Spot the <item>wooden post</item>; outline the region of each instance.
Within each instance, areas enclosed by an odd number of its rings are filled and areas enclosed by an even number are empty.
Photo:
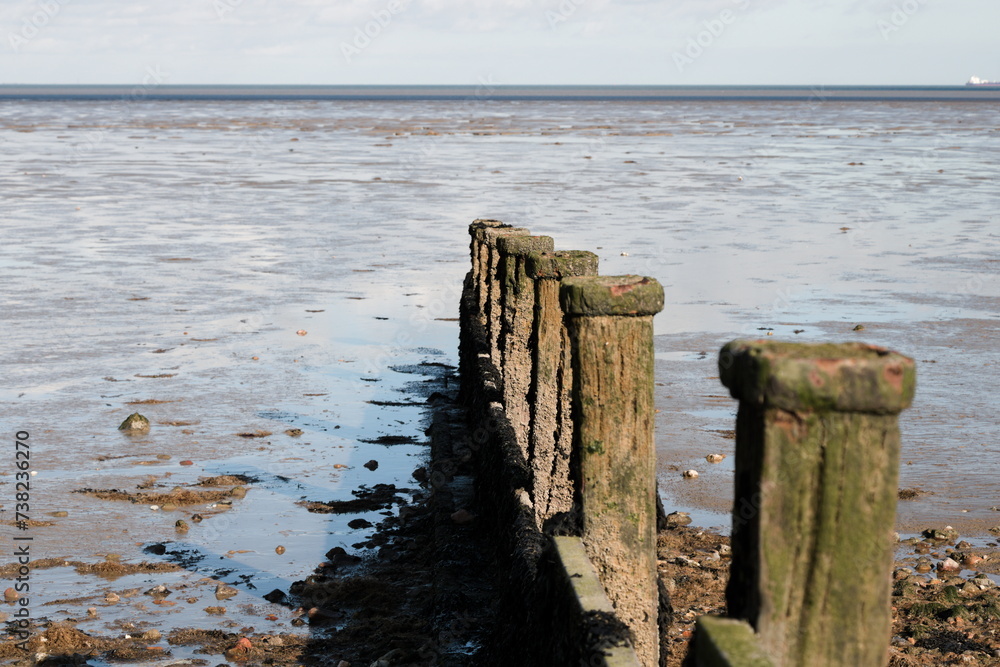
[[[503,236],[526,236],[530,234],[529,230],[525,228],[507,227],[488,227],[480,230],[482,247],[485,248],[485,280],[486,288],[482,311],[484,315],[489,342],[489,352],[494,365],[502,378],[503,372],[499,343],[499,336],[502,323],[501,282],[500,252],[496,245],[497,239]]]
[[[528,393],[531,386],[532,358],[529,347],[534,317],[534,282],[527,276],[525,264],[529,254],[553,250],[553,238],[546,236],[499,236],[496,243],[501,258],[499,268],[501,286],[501,327],[498,345],[500,352],[500,365],[502,369],[504,406],[514,431],[518,446],[525,460],[529,459],[528,446],[529,418]]]
[[[537,526],[541,528],[550,516],[572,510],[574,492],[569,475],[573,433],[571,413],[572,373],[569,336],[559,298],[560,283],[563,278],[598,274],[598,257],[594,253],[583,251],[558,251],[528,255],[526,267],[528,277],[535,280],[533,348],[533,383],[531,392],[529,449],[531,453],[530,462],[533,472],[533,500]]]
[[[580,503],[583,541],[619,618],[631,629],[640,661],[647,667],[658,665],[658,590],[656,566],[656,499],[653,386],[654,357],[652,316],[663,308],[663,288],[654,279],[637,276],[597,277],[566,277],[561,284],[561,301],[568,320],[572,348],[574,451],[579,460]]]
[[[472,264],[472,278],[477,302],[481,313],[485,314],[488,289],[486,283],[489,271],[489,250],[483,230],[489,229],[512,228],[499,220],[485,219],[476,219],[468,226],[471,239],[470,248]]]
[[[775,666],[833,667],[843,665],[879,667],[886,663],[890,628],[890,598],[899,451],[898,413],[910,405],[915,389],[914,360],[885,349],[860,343],[811,345],[765,341],[735,341],[722,348],[719,363],[721,380],[738,400],[731,577],[727,590],[728,615],[749,621]]]

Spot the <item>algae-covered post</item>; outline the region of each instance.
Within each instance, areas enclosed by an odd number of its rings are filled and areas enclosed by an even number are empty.
[[[583,541],[619,618],[631,629],[639,659],[646,666],[658,665],[658,591],[656,565],[656,501],[653,386],[654,380],[653,315],[663,309],[664,294],[661,285],[654,279],[638,276],[564,278],[559,296],[568,320],[572,351],[574,448],[579,460],[580,503]]]
[[[498,237],[496,244],[501,260],[498,268],[501,286],[501,327],[498,341],[504,383],[503,388],[504,404],[508,418],[513,426],[518,445],[525,460],[529,458],[528,445],[529,417],[528,397],[531,381],[532,358],[529,348],[534,318],[534,284],[525,271],[527,258],[531,253],[552,251],[554,242],[549,236],[532,236],[508,235]]]
[[[560,283],[563,278],[598,274],[598,256],[588,251],[556,251],[529,255],[527,262],[527,274],[535,283],[534,309],[532,397],[529,440],[532,457],[534,506],[537,524],[540,528],[549,517],[572,510],[573,491],[569,467],[573,433],[571,411],[572,374],[569,336],[559,298]]]
[[[751,622],[761,645],[776,666],[882,666],[886,661],[891,620],[890,609],[892,559],[900,442],[897,414],[910,405],[915,389],[914,360],[886,349],[858,343],[809,345],[766,341],[735,341],[722,348],[719,363],[721,380],[740,401],[736,428],[735,495],[732,538],[733,557],[727,595],[728,615]]]

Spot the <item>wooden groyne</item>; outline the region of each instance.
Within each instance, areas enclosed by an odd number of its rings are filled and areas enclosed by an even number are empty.
[[[653,429],[653,316],[663,308],[664,291],[655,279],[641,276],[598,276],[598,257],[586,251],[555,251],[553,239],[493,220],[476,220],[470,227],[472,268],[465,281],[461,305],[460,371],[476,465],[478,502],[495,543],[493,558],[501,580],[497,627],[483,653],[511,664],[658,666],[667,658],[659,648],[669,625],[669,599],[656,571],[657,499]],[[912,399],[916,376],[912,359],[868,345],[804,345],[766,341],[735,341],[720,352],[721,379],[741,403],[738,416],[732,574],[727,593],[729,619],[705,617],[698,623],[691,665],[883,665],[888,639],[890,575],[899,449],[897,415]]]

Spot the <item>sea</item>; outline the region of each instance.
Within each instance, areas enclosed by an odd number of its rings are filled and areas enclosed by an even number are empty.
[[[426,463],[426,406],[419,389],[428,382],[446,383],[457,358],[457,314],[460,285],[469,267],[467,226],[476,218],[494,218],[554,237],[557,248],[597,252],[602,273],[651,275],[665,286],[666,306],[655,318],[658,484],[667,511],[688,511],[698,525],[728,530],[736,405],[718,379],[717,350],[736,337],[811,342],[862,341],[887,346],[917,360],[918,386],[913,406],[901,415],[901,487],[913,493],[899,504],[898,529],[903,536],[947,524],[973,540],[990,541],[1000,520],[1000,402],[993,395],[1000,367],[1000,91],[959,87],[555,87],[501,87],[485,84],[467,87],[0,87],[0,415],[7,454],[0,478],[0,524],[15,534],[15,438],[30,446],[30,511],[35,558],[150,560],[151,544],[181,545],[193,564],[167,580],[209,600],[214,589],[197,582],[220,571],[196,565],[222,559],[248,605],[265,592],[308,575],[330,547],[363,544],[371,529],[349,527],[344,516],[304,512],[300,501],[350,499],[359,485],[395,484],[407,498],[418,492],[411,472]],[[203,523],[179,537],[173,524],[188,513],[77,493],[89,490],[169,490],[220,473],[249,479],[246,499],[212,509]],[[152,583],[148,574],[110,584],[65,567],[39,571],[39,603]],[[153,423],[148,436],[126,437],[116,427],[136,410]],[[200,613],[177,613],[168,623],[218,625]],[[53,619],[80,613],[68,605],[47,612]]]

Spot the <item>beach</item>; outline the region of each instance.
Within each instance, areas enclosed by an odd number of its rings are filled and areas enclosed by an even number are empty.
[[[658,486],[667,511],[688,511],[698,526],[728,529],[735,403],[718,380],[717,350],[733,338],[869,342],[889,347],[918,360],[916,401],[900,418],[903,449],[897,529],[903,539],[948,524],[978,547],[996,543],[1000,424],[988,381],[997,372],[1000,240],[995,203],[997,118],[993,105],[963,102],[492,100],[488,93],[447,100],[9,100],[0,101],[0,185],[4,193],[3,292],[0,409],[10,443],[22,431],[31,451],[31,527],[16,527],[14,456],[0,479],[3,530],[32,538],[33,558],[88,562],[170,562],[147,549],[167,542],[187,559],[182,570],[132,573],[112,581],[65,566],[36,571],[32,600],[37,619],[78,618],[81,631],[98,632],[137,616],[166,634],[170,628],[262,625],[298,633],[290,610],[259,597],[307,577],[334,547],[365,554],[373,526],[422,494],[412,473],[426,463],[427,380],[445,385],[457,359],[457,303],[468,262],[467,224],[476,218],[495,218],[555,237],[562,247],[598,253],[601,274],[648,274],[665,285],[666,307],[655,319]],[[82,611],[115,590],[161,585],[188,590],[180,606],[115,604],[89,620]],[[384,506],[347,515],[311,512],[303,504],[349,500],[381,483],[398,489]],[[168,493],[176,488],[221,490],[220,498],[190,507],[141,502],[143,492]],[[237,588],[223,619],[210,614],[219,580]],[[125,435],[117,427],[133,411],[150,418],[150,433]],[[181,535],[176,524],[197,512],[204,518]],[[203,484],[226,474],[238,483]]]

